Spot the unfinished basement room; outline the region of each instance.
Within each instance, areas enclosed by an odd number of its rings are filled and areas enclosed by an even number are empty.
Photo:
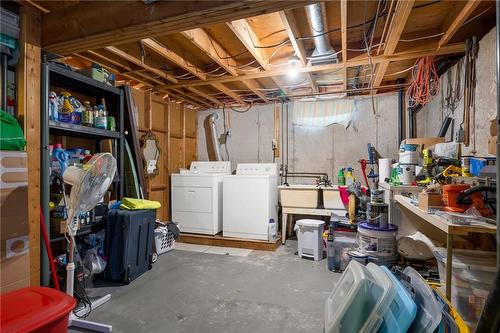
[[[500,0],[33,0],[0,0],[1,101],[0,108],[0,333],[114,332],[119,333],[305,333],[500,333],[499,177],[500,55]]]

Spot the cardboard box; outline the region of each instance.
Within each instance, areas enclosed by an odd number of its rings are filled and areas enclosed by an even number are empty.
[[[416,138],[406,139],[402,141],[402,144],[410,144],[419,145],[421,150],[428,148],[438,143],[443,143],[445,142],[445,138],[441,137],[429,137],[425,138]]]
[[[27,158],[25,152],[0,151],[0,228],[0,279],[1,277],[0,289],[1,293],[29,286],[30,282],[29,235],[28,210]]]
[[[425,211],[427,211],[431,208],[439,207],[443,206],[442,197],[442,195],[438,193],[432,193],[422,192],[418,194],[419,204],[419,208]]]
[[[495,119],[490,121],[490,135],[488,138],[488,154],[496,155],[497,149],[497,120]]]

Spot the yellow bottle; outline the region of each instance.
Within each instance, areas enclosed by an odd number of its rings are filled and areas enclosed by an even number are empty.
[[[348,167],[347,169],[347,173],[345,175],[345,182],[347,186],[348,186],[352,185],[355,181],[355,178],[352,173],[353,169],[352,167]]]

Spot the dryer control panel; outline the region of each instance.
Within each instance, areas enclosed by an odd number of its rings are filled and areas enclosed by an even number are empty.
[[[190,168],[189,173],[196,174],[227,174],[227,175],[231,174],[231,161],[192,161]]]
[[[237,165],[236,175],[264,175],[277,176],[277,164],[273,163],[241,163]]]

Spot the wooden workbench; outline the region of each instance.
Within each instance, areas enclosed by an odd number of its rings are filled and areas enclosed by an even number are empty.
[[[451,299],[452,258],[453,238],[454,235],[466,235],[469,233],[477,233],[496,234],[496,226],[484,223],[478,223],[467,225],[454,224],[442,217],[436,215],[430,214],[411,203],[410,198],[400,195],[396,195],[394,198],[395,202],[402,208],[415,214],[422,220],[446,233],[447,258],[446,259],[446,296],[450,301]]]

